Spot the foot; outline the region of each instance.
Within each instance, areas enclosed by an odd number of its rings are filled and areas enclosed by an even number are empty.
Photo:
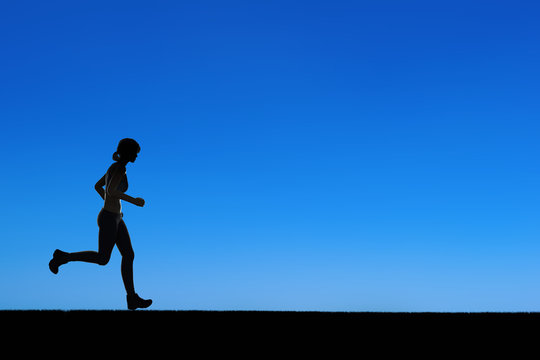
[[[133,310],[137,309],[138,308],[145,308],[149,307],[152,303],[152,299],[144,299],[140,298],[137,294],[132,294],[134,295],[128,295],[126,296],[128,309]]]
[[[53,258],[52,259],[49,263],[49,269],[55,274],[59,273],[58,272],[58,267],[61,265],[66,263],[67,261],[66,259],[67,253],[64,252],[60,250],[56,249],[53,254]]]

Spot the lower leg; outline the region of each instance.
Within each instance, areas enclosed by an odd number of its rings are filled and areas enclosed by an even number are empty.
[[[56,249],[53,254],[53,259],[49,262],[49,266],[50,270],[54,273],[58,273],[58,268],[63,265],[69,262],[74,261],[79,261],[98,264],[101,265],[106,265],[108,262],[110,257],[110,253],[91,251],[85,251],[69,253]]]
[[[103,261],[103,256],[101,256],[98,252],[94,251],[80,251],[82,252],[77,252],[67,253],[67,254],[66,258],[67,262],[74,261],[79,261],[99,264],[104,262]]]
[[[122,272],[122,276],[127,294],[126,298],[127,302],[128,309],[133,310],[140,308],[145,308],[149,307],[152,303],[152,299],[142,299],[135,293],[133,281],[133,256],[123,256],[122,261],[121,268]]]
[[[122,256],[121,271],[124,284],[127,295],[126,297],[128,309],[133,310],[140,308],[147,308],[152,304],[152,300],[140,298],[135,292],[133,278],[133,267],[134,253],[132,247],[131,242],[127,228],[124,222],[120,220],[118,227],[118,235],[116,240],[116,244]]]
[[[127,256],[123,256],[121,263],[121,273],[127,295],[135,295],[133,276],[133,257]]]

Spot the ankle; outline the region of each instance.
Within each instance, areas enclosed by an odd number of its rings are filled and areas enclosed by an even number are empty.
[[[57,262],[60,266],[61,265],[68,263],[71,259],[70,258],[71,253],[65,252],[58,249],[54,252],[53,257]]]

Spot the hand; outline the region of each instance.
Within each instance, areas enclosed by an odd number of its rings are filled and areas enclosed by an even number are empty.
[[[145,200],[142,198],[139,197],[135,198],[134,204],[138,206],[143,207],[145,204]]]

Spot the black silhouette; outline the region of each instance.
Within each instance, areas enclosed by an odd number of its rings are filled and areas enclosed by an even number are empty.
[[[49,268],[54,274],[58,273],[58,267],[72,261],[80,261],[104,265],[109,261],[114,245],[118,247],[122,257],[121,266],[121,273],[127,295],[127,309],[145,308],[149,307],[153,301],[140,298],[135,291],[133,279],[133,265],[134,255],[129,234],[123,219],[123,215],[120,200],[124,200],[138,206],[143,207],[145,203],[144,199],[132,197],[124,193],[128,187],[126,172],[126,166],[128,162],[134,163],[141,148],[134,139],[126,138],[119,142],[117,150],[113,155],[114,162],[109,168],[104,176],[96,183],[95,188],[104,201],[104,205],[99,214],[97,220],[99,228],[99,238],[98,251],[65,252],[58,249],[54,251],[52,259],[49,263]]]

